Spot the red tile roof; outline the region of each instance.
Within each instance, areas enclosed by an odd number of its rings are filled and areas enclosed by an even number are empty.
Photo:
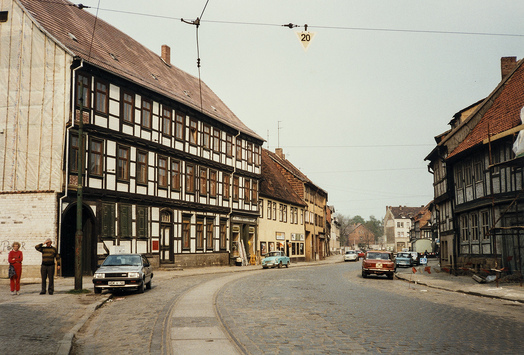
[[[520,112],[524,104],[524,61],[520,60],[514,72],[501,84],[505,86],[501,90],[499,95],[495,97],[490,96],[482,105],[486,105],[490,100],[494,100],[492,105],[484,114],[479,122],[462,142],[449,154],[448,159],[473,147],[481,143],[484,139],[488,138],[488,133],[492,136],[504,132],[521,124],[520,116]],[[498,88],[493,91],[496,92]]]
[[[280,169],[275,161],[269,157],[269,151],[265,149],[262,149],[262,168],[261,166],[262,176],[260,186],[260,195],[269,198],[301,206],[306,206],[306,204],[295,191],[281,172]]]
[[[102,20],[64,0],[43,1],[25,0],[19,0],[34,20],[72,55],[80,57],[86,62],[119,76],[171,99],[175,100],[201,112],[199,79],[187,73],[172,65],[168,65],[162,61],[161,57],[119,30]],[[242,122],[220,99],[209,87],[202,82],[202,111],[207,115],[235,129],[260,140],[264,140]]]

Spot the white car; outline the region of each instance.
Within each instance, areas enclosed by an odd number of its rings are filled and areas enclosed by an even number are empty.
[[[148,260],[145,255],[137,254],[112,254],[107,257],[95,273],[93,277],[94,293],[101,293],[103,289],[113,290],[136,289],[139,293],[143,293],[145,288],[151,289],[151,285],[153,276],[152,268]]]
[[[353,250],[348,250],[350,251],[346,251],[346,252],[344,255],[344,261],[358,261],[359,257],[357,251]]]

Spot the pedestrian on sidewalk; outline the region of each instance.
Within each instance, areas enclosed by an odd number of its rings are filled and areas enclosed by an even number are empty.
[[[12,250],[8,253],[8,260],[10,265],[14,270],[15,273],[12,277],[10,274],[10,287],[12,295],[20,295],[20,282],[22,270],[23,253],[20,249],[20,242],[13,242],[12,246]]]
[[[51,296],[54,292],[54,284],[55,262],[56,259],[58,269],[60,268],[59,259],[58,253],[56,248],[52,246],[52,242],[49,237],[45,242],[37,245],[35,247],[36,250],[42,253],[41,276],[42,280],[41,289],[41,295],[46,293],[46,282],[49,278],[49,286],[48,291]]]

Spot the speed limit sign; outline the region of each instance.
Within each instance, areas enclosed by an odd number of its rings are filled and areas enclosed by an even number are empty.
[[[301,32],[296,32],[296,34],[299,40],[305,51],[307,51],[308,48],[314,37],[316,33],[314,32],[303,31]]]

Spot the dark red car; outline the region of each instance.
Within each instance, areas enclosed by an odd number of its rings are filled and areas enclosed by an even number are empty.
[[[393,279],[395,271],[396,271],[394,258],[392,253],[387,251],[367,251],[364,258],[362,262],[362,277],[366,279],[369,274],[382,275],[386,275],[389,279]]]

